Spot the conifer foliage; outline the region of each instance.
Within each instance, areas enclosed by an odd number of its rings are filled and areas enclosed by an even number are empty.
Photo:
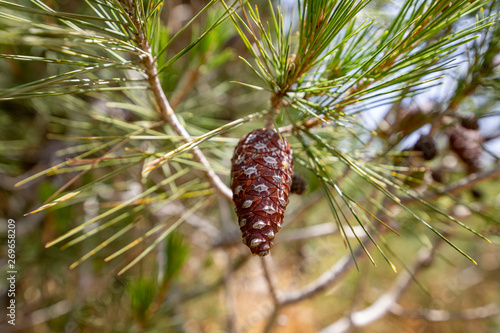
[[[334,285],[348,280],[347,271],[358,268],[360,280],[369,274],[359,263],[365,261],[400,275],[378,280],[380,286],[392,284],[371,307],[354,311],[374,297],[352,304],[344,303],[365,293],[343,294],[335,311],[349,314],[333,322],[324,322],[333,315],[323,313],[313,327],[324,326],[324,332],[339,332],[368,325],[390,312],[401,318],[408,313],[397,302],[413,280],[425,290],[416,275],[442,250],[451,252],[457,266],[475,264],[481,247],[498,240],[498,205],[488,199],[499,194],[464,199],[461,193],[500,177],[499,158],[487,145],[500,135],[482,132],[487,119],[498,119],[500,33],[497,0],[393,0],[281,0],[86,0],[82,1],[0,0],[0,99],[2,135],[6,137],[0,167],[16,182],[0,181],[14,205],[1,207],[33,228],[33,240],[22,246],[45,245],[25,253],[37,253],[21,284],[35,287],[22,294],[31,295],[54,291],[47,299],[67,298],[52,289],[62,282],[48,273],[56,263],[43,260],[65,254],[64,270],[73,275],[64,282],[87,281],[88,276],[107,284],[103,273],[116,269],[118,283],[128,279],[127,287],[109,297],[123,310],[122,293],[131,299],[127,317],[113,307],[102,312],[108,322],[123,326],[106,329],[126,331],[132,322],[140,330],[186,330],[192,321],[182,317],[201,294],[212,296],[222,285],[226,294],[225,303],[214,311],[215,297],[195,304],[207,308],[207,317],[216,312],[218,329],[241,333],[262,326],[264,332],[272,331],[281,311],[286,307],[320,295]],[[26,318],[49,318],[46,331],[64,331],[66,323],[51,324],[51,312],[57,319],[72,310],[82,316],[82,331],[95,330],[82,303],[64,312],[58,306]],[[260,271],[268,285],[268,304],[249,282]],[[257,297],[258,317],[244,307],[249,295]],[[247,269],[243,280],[231,289],[236,270]],[[238,226],[250,253],[266,258],[252,257],[237,235]],[[40,303],[26,301],[25,309],[37,309]],[[265,326],[245,317],[267,319]],[[246,293],[244,297],[233,297],[232,293]]]

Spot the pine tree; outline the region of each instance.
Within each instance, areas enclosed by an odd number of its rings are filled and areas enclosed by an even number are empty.
[[[366,0],[219,1],[93,0],[77,2],[0,0],[3,81],[0,85],[0,107],[6,112],[1,121],[6,137],[3,171],[19,178],[14,187],[32,194],[21,209],[28,219],[40,216],[42,253],[65,253],[75,276],[96,275],[116,269],[116,278],[104,277],[100,281],[128,282],[117,294],[130,296],[130,307],[115,299],[112,310],[102,314],[106,328],[129,329],[132,322],[139,331],[170,329],[189,332],[191,300],[205,313],[200,320],[230,331],[273,331],[290,305],[325,296],[322,292],[339,283],[344,301],[310,321],[324,332],[341,332],[368,325],[390,313],[402,318],[409,315],[428,320],[447,317],[433,310],[411,313],[398,302],[414,280],[420,294],[432,293],[416,274],[426,267],[440,267],[439,275],[447,271],[432,260],[440,254],[463,266],[476,264],[480,249],[492,249],[489,238],[498,243],[498,208],[481,194],[483,182],[500,177],[497,155],[486,146],[497,134],[486,137],[480,130],[484,120],[497,119],[499,35],[498,2],[485,0],[467,1],[403,0],[390,3]],[[291,194],[280,235],[274,224],[272,257],[254,258],[241,243],[230,187],[231,157],[240,138],[259,127],[273,130],[293,149],[294,179],[293,192],[307,192],[301,196]],[[491,305],[455,314],[464,318],[487,318],[499,312],[497,294]],[[75,305],[73,321],[83,329],[99,325]],[[223,286],[226,298],[213,315],[213,291]],[[375,281],[386,283],[380,293],[363,298],[364,289]],[[264,275],[269,291],[263,296],[252,287]],[[365,262],[389,268],[379,280]],[[358,292],[348,282],[347,272],[358,270]],[[131,315],[120,319],[117,309],[128,308]],[[58,330],[66,321],[61,319],[49,328]],[[27,158],[30,146],[41,151]],[[468,189],[476,199],[463,197]],[[238,269],[251,273],[239,278]],[[426,97],[433,92],[440,92],[433,100]],[[210,297],[210,304],[196,298]]]

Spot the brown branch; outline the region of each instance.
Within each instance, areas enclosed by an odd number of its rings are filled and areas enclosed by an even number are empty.
[[[278,316],[281,306],[278,299],[277,290],[270,271],[270,262],[272,259],[272,257],[261,257],[261,261],[265,279],[266,279],[268,285],[269,291],[272,297],[273,303],[273,309],[271,314],[268,318],[267,322],[263,330],[263,333],[270,333]]]
[[[271,106],[265,122],[265,128],[269,129],[273,129],[274,127],[274,117],[278,114],[280,109],[282,105],[282,99],[284,95],[280,93],[276,94],[273,94],[272,98],[271,99]]]
[[[279,130],[280,133],[288,133],[292,132],[295,128],[301,128],[310,129],[322,125],[320,126],[325,126],[331,123],[329,122],[331,121],[324,119],[326,118],[322,115],[318,115],[318,117],[312,117],[303,123],[299,125],[289,125],[280,127]]]
[[[301,289],[289,292],[280,296],[279,299],[280,304],[284,306],[292,304],[314,296],[315,295],[323,291],[340,280],[345,275],[354,267],[354,262],[352,254],[347,254],[335,263],[331,268],[326,271],[318,278]],[[353,255],[357,258],[365,253],[362,247],[358,245],[358,249],[354,250]],[[370,240],[366,240],[363,242],[366,248],[369,246]]]
[[[270,262],[272,258],[268,256],[264,257],[261,257],[261,261],[265,279],[266,279],[268,285],[269,291],[272,297],[274,304],[277,305],[279,304],[278,299],[276,288],[270,272]]]
[[[498,166],[491,170],[475,173],[463,178],[455,183],[443,187],[436,192],[421,195],[418,199],[427,200],[432,200],[437,198],[442,195],[448,194],[450,195],[454,195],[458,193],[469,189],[473,187],[479,183],[484,181],[494,179],[500,177],[500,166]],[[405,197],[401,199],[401,204],[408,204],[416,201],[416,199],[412,197]]]
[[[151,88],[155,102],[156,107],[158,112],[162,117],[173,129],[178,135],[183,137],[183,141],[188,142],[192,139],[188,132],[180,122],[169,102],[162,88],[158,75],[156,62],[152,54],[151,46],[147,40],[142,24],[134,9],[133,1],[129,0],[125,4],[127,7],[129,16],[133,22],[137,31],[135,37],[135,41],[144,53],[142,56],[142,62],[146,76]],[[199,147],[194,147],[192,151],[196,160],[202,164],[206,169],[205,173],[214,187],[225,197],[230,200],[232,199],[232,192],[228,186],[224,183],[211,167],[207,159]]]
[[[263,333],[269,333],[271,332],[275,322],[278,317],[280,306],[275,305],[275,306],[272,311],[268,318],[268,320],[263,330]]]
[[[365,309],[353,312],[344,316],[336,321],[332,324],[320,331],[320,333],[340,333],[345,332],[354,327],[361,327],[366,326],[380,319],[390,312],[392,307],[396,304],[397,300],[401,297],[408,287],[414,276],[418,271],[428,264],[433,257],[438,244],[442,243],[440,239],[431,249],[421,249],[417,260],[410,272],[404,272],[400,274],[389,290],[389,291],[380,296],[376,301]]]

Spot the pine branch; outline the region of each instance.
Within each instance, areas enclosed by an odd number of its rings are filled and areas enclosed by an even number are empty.
[[[272,265],[272,261],[271,263],[272,258],[268,256],[261,258],[261,265],[263,269],[265,279],[266,279],[268,285],[269,291],[272,297],[274,304],[277,305],[279,304],[278,297],[274,281],[271,273],[270,268]]]
[[[360,258],[365,252],[363,247],[361,245],[354,249],[352,254],[347,254],[339,260],[330,268],[322,274],[322,275],[312,282],[298,290],[285,293],[282,294],[279,299],[279,304],[285,306],[293,304],[312,297],[316,295],[330,287],[334,284],[338,283],[349,271],[355,267],[354,263],[353,256]],[[363,243],[364,247],[367,248],[372,244],[371,240],[367,239]]]
[[[151,51],[151,47],[148,41],[144,30],[135,8],[133,0],[123,1],[128,10],[128,14],[133,22],[137,30],[136,41],[144,53],[142,60],[149,83],[151,87],[158,111],[164,120],[169,123],[176,133],[184,138],[185,143],[190,141],[191,137],[179,120],[169,102],[164,92],[159,79],[156,63]],[[197,146],[192,149],[195,159],[202,164],[206,169],[206,175],[214,186],[223,196],[230,200],[232,199],[232,192],[229,188],[212,169],[210,164],[204,154]]]
[[[485,181],[492,180],[496,179],[500,177],[500,166],[498,166],[491,170],[484,171],[472,174],[459,180],[454,183],[450,184],[439,189],[433,193],[429,193],[425,194],[419,196],[420,199],[429,201],[435,199],[440,196],[447,195],[454,195],[472,188],[478,184]],[[401,203],[404,204],[415,202],[415,198],[409,197],[401,198]]]
[[[440,240],[439,243],[433,245],[431,249],[422,248],[417,255],[418,259],[409,272],[402,272],[386,293],[383,294],[371,305],[365,309],[356,311],[348,314],[339,319],[332,324],[319,331],[321,333],[341,333],[346,332],[353,328],[366,326],[380,319],[390,312],[392,307],[395,305],[414,279],[414,277],[420,270],[428,265],[435,255],[438,244],[442,243]]]

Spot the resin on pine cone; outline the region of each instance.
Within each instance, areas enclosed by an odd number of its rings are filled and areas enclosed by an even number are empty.
[[[231,177],[231,188],[244,244],[248,246],[254,255],[264,256],[268,254],[272,246],[276,234],[281,228],[285,210],[288,203],[288,198],[292,181],[293,165],[292,151],[289,144],[284,137],[280,138],[275,131],[268,129],[258,129],[249,133],[241,139],[236,147],[232,160]]]

